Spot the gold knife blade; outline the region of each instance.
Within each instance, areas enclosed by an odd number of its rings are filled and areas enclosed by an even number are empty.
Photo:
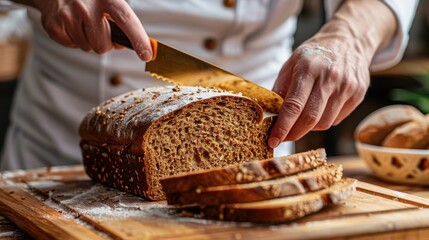
[[[266,112],[279,113],[283,100],[278,94],[260,86],[252,82],[202,60],[165,44],[154,39],[150,39],[154,51],[154,55],[152,60],[146,64],[146,70],[156,77],[162,80],[179,85],[186,86],[199,86],[209,88],[211,87],[234,92],[238,92],[257,101]],[[112,34],[112,41],[123,45],[127,47],[132,48],[131,44],[126,36],[118,26],[114,22],[109,22]]]

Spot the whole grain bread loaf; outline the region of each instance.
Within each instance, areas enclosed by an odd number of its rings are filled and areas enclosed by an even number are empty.
[[[160,178],[168,176],[221,167],[253,160],[270,158],[274,154],[267,144],[267,140],[269,129],[273,120],[272,116],[265,116],[261,107],[254,101],[238,94],[218,90],[190,87],[168,86],[136,90],[111,99],[90,111],[83,120],[79,129],[84,166],[88,175],[94,180],[113,187],[153,200],[160,200],[165,198],[159,182]]]
[[[327,164],[312,170],[300,173],[296,175],[289,176],[263,181],[232,185],[220,186],[204,188],[199,188],[194,191],[184,192],[170,192],[166,191],[167,203],[171,205],[192,205],[197,204],[205,206],[212,206],[224,204],[253,202],[288,196],[298,195],[319,190],[330,186],[341,180],[343,174],[342,167],[332,164]]]
[[[304,171],[310,170],[322,165],[326,164],[326,152],[324,148],[318,149],[281,157],[271,158],[258,161],[252,161],[241,164],[232,165],[216,169],[212,169],[179,175],[163,178],[160,181],[164,190],[169,193],[194,191],[198,189],[203,189],[209,187],[220,186],[261,181],[294,174]]]

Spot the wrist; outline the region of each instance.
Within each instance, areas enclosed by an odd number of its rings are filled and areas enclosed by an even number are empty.
[[[380,41],[374,36],[374,32],[368,31],[360,31],[351,24],[339,19],[331,21],[323,26],[323,28],[310,40],[312,41],[320,43],[322,42],[331,46],[332,50],[338,53],[353,52],[360,56],[361,56],[361,60],[365,60],[369,65],[371,63],[372,59],[380,45]]]
[[[370,63],[377,50],[386,47],[391,40],[397,28],[397,22],[393,13],[382,1],[374,0],[362,0],[356,1],[350,0],[346,0],[336,12],[330,21],[325,24],[315,37],[321,39],[329,39],[329,41],[336,41],[338,45],[343,45],[356,51],[360,54]]]

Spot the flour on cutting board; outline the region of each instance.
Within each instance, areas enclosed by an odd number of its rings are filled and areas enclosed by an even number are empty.
[[[28,183],[29,186],[39,189],[42,188],[53,188],[58,187],[65,184],[63,182],[47,181],[33,181]]]
[[[38,190],[46,194],[44,202],[51,207],[59,208],[57,205],[63,205],[81,214],[99,218],[108,217],[122,217],[126,218],[130,217],[137,218],[146,218],[153,217],[170,218],[174,213],[167,207],[165,202],[153,202],[145,200],[127,193],[109,189],[100,184],[94,184],[88,188],[82,189],[70,187],[69,190],[58,193],[58,188],[60,187],[64,188],[65,182],[45,181],[34,181],[26,183],[31,187]]]
[[[113,239],[109,235],[103,232],[98,231],[94,226],[79,218],[79,216],[74,212],[70,210],[67,206],[60,204],[56,202],[51,198],[52,194],[52,191],[49,191],[48,198],[41,196],[35,192],[33,192],[33,196],[37,199],[43,202],[48,207],[55,210],[61,214],[60,216],[68,219],[72,219],[72,220],[80,225],[90,229],[97,234],[105,239]],[[30,187],[31,184],[32,186],[29,191],[36,186],[42,186],[46,187],[59,186],[54,184],[59,182],[45,181],[35,181],[27,183]],[[59,216],[53,216],[48,212],[41,217],[45,219],[57,219]]]
[[[67,212],[74,218],[83,216],[100,221],[107,220],[114,218],[131,218],[135,220],[142,219],[157,219],[172,220],[176,222],[210,225],[235,226],[246,227],[255,226],[251,223],[245,223],[225,222],[191,217],[187,217],[168,206],[165,201],[149,201],[133,195],[108,188],[98,183],[92,183],[81,187],[67,186],[67,182],[45,181],[33,181],[26,183],[32,188],[45,195],[44,197],[38,197],[42,200],[50,207],[59,211]]]

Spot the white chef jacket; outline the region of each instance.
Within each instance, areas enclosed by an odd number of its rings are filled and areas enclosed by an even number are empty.
[[[80,164],[81,160],[78,131],[79,123],[91,108],[112,97],[137,88],[167,84],[151,77],[145,71],[145,63],[139,60],[135,52],[128,50],[115,50],[101,55],[63,47],[48,37],[40,23],[40,15],[35,9],[29,9],[29,14],[33,27],[32,52],[19,83],[15,97],[11,117],[11,124],[7,136],[7,144],[4,149],[1,162],[1,169],[26,169],[47,166]],[[291,53],[291,48],[296,27],[296,16],[301,9],[301,0],[237,0],[235,6],[231,7],[224,6],[224,0],[128,0],[130,5],[140,19],[150,36],[222,67],[257,83],[271,90],[279,71]],[[386,4],[393,10],[401,26],[388,47],[379,50],[371,65],[374,70],[394,65],[400,60],[408,39],[408,30],[412,21],[417,1],[385,0]],[[331,16],[341,1],[326,1],[327,14]],[[283,148],[290,151],[291,147]]]

